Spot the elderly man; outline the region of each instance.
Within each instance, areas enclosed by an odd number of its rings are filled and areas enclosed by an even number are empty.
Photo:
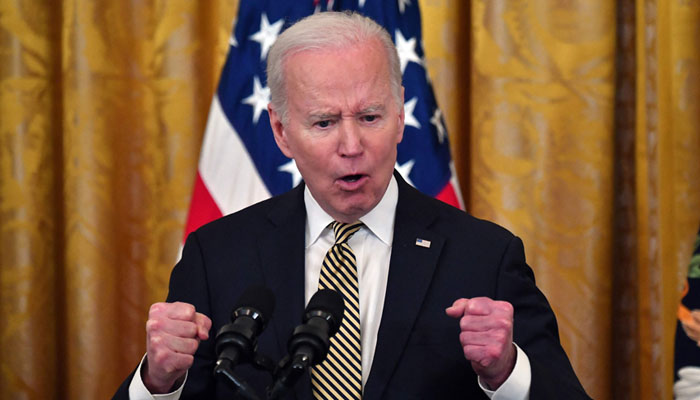
[[[268,108],[274,138],[283,153],[294,160],[305,182],[293,190],[202,227],[188,238],[182,259],[172,272],[168,302],[152,305],[147,324],[147,355],[134,375],[123,384],[117,395],[151,399],[149,393],[167,393],[166,398],[232,398],[232,389],[212,376],[216,356],[210,335],[227,323],[237,298],[249,285],[264,285],[273,291],[278,302],[274,317],[259,339],[258,350],[277,360],[284,356],[292,329],[301,322],[304,305],[319,288],[331,288],[343,294],[346,317],[331,344],[327,360],[306,372],[287,398],[410,399],[587,399],[559,342],[555,318],[544,296],[536,287],[531,269],[526,265],[521,241],[503,228],[475,218],[414,190],[394,170],[398,143],[402,140],[404,124],[403,95],[398,56],[387,32],[373,21],[357,14],[321,13],[300,21],[281,34],[268,55],[268,80],[272,101]],[[263,393],[271,378],[246,364],[235,369],[258,393]]]

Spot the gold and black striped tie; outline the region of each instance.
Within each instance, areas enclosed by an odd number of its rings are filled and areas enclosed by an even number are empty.
[[[336,242],[328,251],[324,259],[319,280],[319,289],[334,289],[343,296],[345,308],[344,315],[340,329],[331,340],[331,345],[326,360],[312,368],[312,385],[315,399],[361,399],[362,390],[360,324],[358,279],[355,255],[347,242],[352,235],[360,229],[363,224],[359,221],[351,224],[336,222],[331,224],[335,234]]]

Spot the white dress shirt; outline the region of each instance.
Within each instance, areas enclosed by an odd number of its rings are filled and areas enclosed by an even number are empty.
[[[398,201],[398,186],[393,176],[382,199],[371,211],[359,219],[365,225],[351,237],[348,242],[356,257],[359,283],[362,359],[362,381],[363,389],[369,375],[376,346],[377,335],[381,319],[389,272],[396,206]],[[335,242],[333,231],[327,226],[335,220],[325,212],[313,197],[309,190],[305,188],[304,199],[307,215],[305,239],[305,304],[318,289],[318,283],[322,262],[328,250]],[[528,400],[531,380],[531,369],[527,355],[516,345],[517,355],[515,367],[508,379],[495,391],[490,391],[479,381],[480,386],[491,400]],[[142,362],[133,378],[129,388],[129,395],[132,400],[140,399],[178,400],[185,382],[174,392],[162,395],[151,395],[145,387],[140,377]]]

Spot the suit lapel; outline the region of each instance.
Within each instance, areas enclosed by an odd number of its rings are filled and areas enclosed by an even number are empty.
[[[275,331],[279,348],[279,354],[287,354],[287,343],[294,328],[301,323],[304,307],[305,245],[305,236],[306,214],[303,198],[303,191],[304,185],[300,185],[287,194],[283,195],[268,216],[272,227],[261,239],[258,244],[258,250],[267,285],[273,291],[276,301],[276,309],[269,325]],[[298,382],[295,388],[298,398],[311,398],[310,382],[309,378],[302,378],[302,382]]]
[[[398,176],[396,176],[399,187],[399,197],[397,206],[389,274],[383,310],[371,372],[362,397],[366,400],[381,398],[388,382],[403,352],[428,289],[445,239],[441,236],[429,230],[429,226],[435,218],[430,207],[423,207],[421,196]],[[429,247],[420,246],[415,243],[418,238],[431,242]]]

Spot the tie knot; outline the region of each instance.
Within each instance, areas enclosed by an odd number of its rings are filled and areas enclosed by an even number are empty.
[[[334,221],[331,225],[335,235],[336,244],[340,244],[345,243],[349,240],[351,236],[359,230],[363,224],[362,222],[358,221],[349,224],[340,222]]]

